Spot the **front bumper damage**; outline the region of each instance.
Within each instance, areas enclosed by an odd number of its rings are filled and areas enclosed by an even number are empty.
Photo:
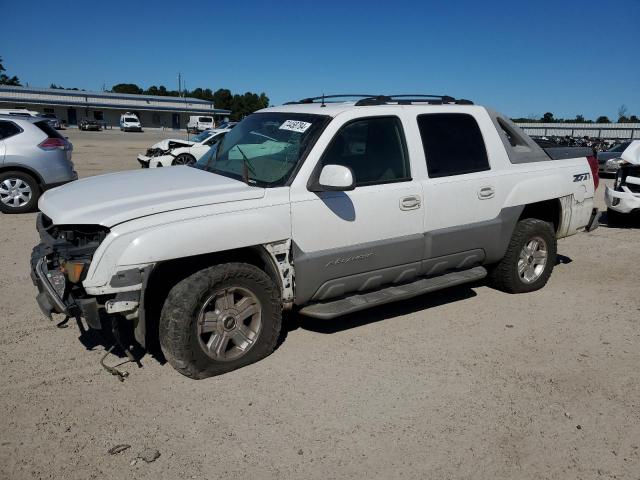
[[[74,289],[61,271],[54,266],[54,262],[51,257],[53,252],[47,253],[52,248],[42,242],[33,249],[31,261],[31,278],[38,291],[36,300],[44,316],[52,320],[52,314],[60,314],[74,318],[83,317],[86,321],[88,326],[95,329],[101,329],[102,327],[97,299],[93,297],[84,297],[73,291]]]
[[[163,154],[150,156],[141,154],[137,155],[137,160],[140,164],[142,168],[155,168],[160,167],[171,166],[175,157],[170,154]]]
[[[72,281],[68,272],[69,263],[85,262],[84,276],[89,269],[95,252],[108,233],[107,229],[97,226],[58,227],[53,226],[43,214],[38,214],[37,227],[42,242],[33,249],[31,259],[31,278],[38,291],[36,300],[44,316],[52,320],[54,313],[77,319],[84,318],[89,328],[102,329],[104,325],[113,325],[120,319],[130,321],[134,329],[135,338],[142,347],[146,346],[146,331],[144,301],[144,292],[154,264],[125,269],[115,273],[107,284],[102,287],[86,290],[83,285],[84,277]]]

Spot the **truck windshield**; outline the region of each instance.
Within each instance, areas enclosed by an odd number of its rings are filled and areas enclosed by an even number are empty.
[[[247,117],[228,133],[223,139],[198,161],[195,167],[211,172],[243,181],[250,185],[273,187],[285,185],[300,161],[306,154],[331,118],[321,115],[278,113],[256,113]]]

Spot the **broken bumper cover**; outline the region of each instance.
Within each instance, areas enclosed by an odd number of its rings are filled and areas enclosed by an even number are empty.
[[[634,193],[627,189],[622,191],[617,191],[609,187],[607,187],[605,191],[605,202],[608,208],[621,213],[630,213],[636,211],[640,211],[640,194]],[[625,189],[624,185],[622,188]]]
[[[137,156],[137,160],[140,164],[142,169],[143,168],[149,168],[150,161],[150,157],[141,154]]]
[[[61,272],[53,272],[48,270],[46,257],[32,259],[31,279],[38,290],[36,300],[44,316],[52,320],[52,314],[63,314],[69,317],[84,317],[87,323],[91,328],[100,329],[101,325],[97,302],[95,298],[82,299],[75,299],[68,294],[66,301],[63,297],[66,286],[66,279]],[[37,247],[33,254],[37,256]],[[62,290],[63,295],[59,294]]]
[[[41,258],[36,263],[31,272],[31,277],[34,284],[38,289],[38,294],[36,297],[38,304],[44,315],[50,319],[52,313],[56,313],[69,315],[68,309],[61,297],[51,282],[50,279],[52,275],[46,267],[46,263],[45,258]]]
[[[586,229],[587,232],[590,232],[596,229],[599,225],[600,213],[598,209],[599,208],[593,208],[592,211],[589,222],[588,223]]]

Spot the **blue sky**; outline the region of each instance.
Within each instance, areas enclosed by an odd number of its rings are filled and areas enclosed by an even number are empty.
[[[230,88],[233,92],[264,91],[274,104],[322,93],[444,93],[492,106],[511,116],[541,115],[548,110],[557,116],[572,117],[580,113],[591,119],[600,114],[616,117],[619,105],[626,104],[630,114],[640,115],[640,0],[578,1],[455,1],[438,2],[372,1],[251,1],[181,2],[175,1],[39,2],[0,1],[0,54],[8,71],[33,86],[57,84],[95,90],[121,82],[133,82],[145,88],[153,84],[177,88],[177,72],[181,72],[188,88]]]

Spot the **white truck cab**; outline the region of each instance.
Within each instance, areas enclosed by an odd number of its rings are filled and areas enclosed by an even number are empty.
[[[140,121],[136,114],[131,112],[127,112],[122,114],[120,118],[120,131],[137,131],[142,132],[142,126]]]
[[[556,264],[557,239],[595,228],[598,219],[594,203],[598,164],[587,149],[542,149],[507,118],[487,108],[446,96],[376,96],[332,103],[333,97],[314,98],[262,110],[245,118],[194,165],[117,173],[84,179],[45,194],[40,201],[38,228],[42,241],[32,255],[33,279],[39,290],[38,302],[46,316],[56,312],[85,318],[90,325],[100,328],[100,315],[129,320],[141,345],[159,344],[168,362],[183,374],[196,379],[219,374],[259,360],[273,351],[280,332],[283,309],[329,321],[344,314],[487,277],[490,284],[512,294],[542,289]]]

